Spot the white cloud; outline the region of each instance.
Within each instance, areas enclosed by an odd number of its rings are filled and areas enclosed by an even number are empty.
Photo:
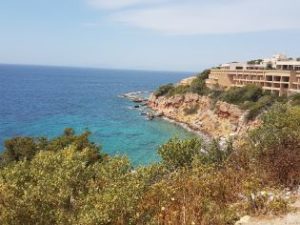
[[[158,2],[154,0],[89,0],[100,6],[106,8],[119,8],[120,10],[116,12],[111,12],[110,18],[116,22],[124,23],[126,25],[144,29],[148,29],[169,34],[189,35],[198,34],[235,33],[264,31],[269,30],[296,29],[300,29],[300,13],[299,15],[300,4],[300,0],[238,0],[213,0],[207,2],[192,0],[181,1],[173,0],[166,1],[160,0],[161,4],[148,4]],[[140,6],[137,8],[133,7]],[[120,8],[127,7],[123,9]]]

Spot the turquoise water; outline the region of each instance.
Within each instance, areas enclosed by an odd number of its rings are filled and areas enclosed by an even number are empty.
[[[150,122],[140,115],[140,110],[132,109],[133,103],[123,98],[117,97],[121,94],[134,91],[151,91],[160,85],[171,82],[175,82],[187,76],[189,73],[130,71],[72,68],[5,65],[0,65],[0,144],[6,139],[15,136],[46,136],[50,138],[61,134],[65,127],[72,127],[78,132],[82,132],[87,129],[92,132],[91,140],[103,146],[104,151],[110,154],[116,154],[127,155],[135,165],[148,163],[159,160],[155,150],[170,138],[176,136],[184,138],[194,135],[173,124],[157,119]]]

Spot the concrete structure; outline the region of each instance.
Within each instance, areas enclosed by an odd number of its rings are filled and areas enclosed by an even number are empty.
[[[267,90],[280,96],[285,95],[291,95],[296,93],[300,93],[300,61],[295,60],[286,58],[284,55],[279,54],[274,56],[270,59],[261,60],[261,64],[235,63],[223,64],[219,67],[215,69],[212,69],[208,79],[206,81],[207,86],[211,88],[221,87],[225,88],[234,87],[241,87],[250,84],[254,84],[261,87],[265,90]]]
[[[181,82],[176,85],[191,85],[191,84],[193,81],[194,80],[198,77],[196,76],[191,76],[193,77],[189,77],[184,79],[180,81]]]

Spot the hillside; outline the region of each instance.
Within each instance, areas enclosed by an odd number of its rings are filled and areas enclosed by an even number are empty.
[[[235,105],[220,101],[215,102],[209,97],[191,93],[180,95],[169,97],[162,96],[158,97],[152,95],[149,100],[149,106],[159,114],[167,118],[186,125],[192,130],[201,132],[211,137],[223,137],[227,138],[238,135],[246,131],[248,128],[256,125],[257,121],[247,121],[246,118],[247,111],[241,109]]]

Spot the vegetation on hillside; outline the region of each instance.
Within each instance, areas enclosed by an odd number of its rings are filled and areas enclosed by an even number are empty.
[[[254,59],[256,60],[251,60],[247,62],[248,64],[253,65],[257,65],[262,63],[263,61],[263,59]]]
[[[161,157],[161,162],[149,166],[134,168],[126,157],[104,155],[98,146],[88,141],[88,132],[77,136],[72,129],[67,129],[62,136],[54,139],[17,137],[7,141],[1,158],[2,164],[0,171],[0,220],[2,225],[18,224],[29,225],[34,224],[38,225],[73,224],[87,225],[102,224],[131,225],[183,224],[216,225],[233,224],[241,216],[248,214],[285,213],[288,209],[288,201],[280,194],[283,188],[297,188],[300,183],[300,107],[287,104],[275,104],[262,118],[262,126],[249,133],[234,145],[230,142],[221,144],[218,140],[208,143],[198,139],[185,140],[173,139],[160,147],[157,152]]]
[[[163,85],[158,88],[154,93],[154,95],[158,97],[161,96],[169,96],[167,97],[173,96],[177,94],[184,94],[189,92],[198,94],[203,95],[208,93],[208,89],[205,84],[205,80],[208,78],[210,71],[211,70],[204,70],[203,72],[196,76],[198,77],[192,81],[191,85],[178,85],[176,86],[172,84]]]

